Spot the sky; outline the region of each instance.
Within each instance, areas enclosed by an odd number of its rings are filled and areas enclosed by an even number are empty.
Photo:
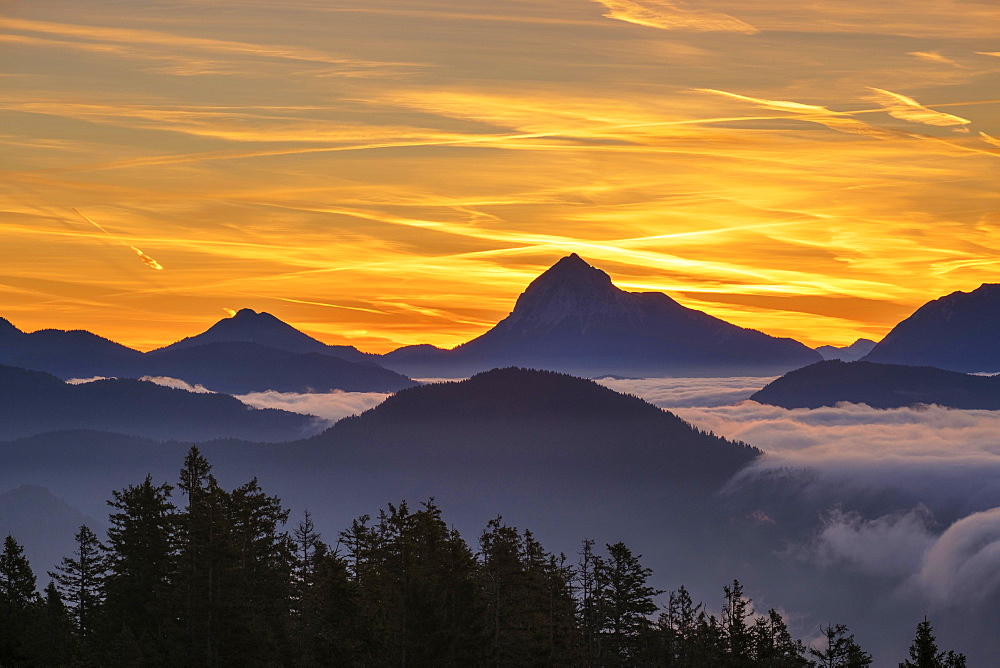
[[[755,0],[506,0],[449,0],[133,1],[0,0],[0,314],[24,330],[81,327],[144,351],[193,334],[241,307],[267,311],[329,343],[350,343],[373,353],[419,342],[449,347],[474,337],[505,316],[530,280],[561,257],[575,251],[629,291],[665,291],[682,303],[745,326],[815,345],[880,337],[928,299],[1000,280],[1000,8],[994,0]]]

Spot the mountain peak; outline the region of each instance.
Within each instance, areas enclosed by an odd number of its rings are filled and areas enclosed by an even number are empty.
[[[265,314],[259,314],[255,311],[249,308],[242,308],[233,315],[230,319],[240,319],[245,320],[253,318],[258,315],[267,315]]]
[[[581,285],[590,285],[602,287],[612,285],[611,277],[605,272],[589,264],[574,252],[559,260],[531,283],[533,284],[555,282],[571,282]]]

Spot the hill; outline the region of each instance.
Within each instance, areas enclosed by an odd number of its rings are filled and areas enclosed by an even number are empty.
[[[622,375],[627,376],[674,375],[767,375],[779,373],[822,359],[818,353],[793,340],[772,337],[755,330],[745,329],[680,304],[663,293],[629,293],[614,286],[609,275],[573,254],[560,260],[532,282],[518,299],[510,315],[484,334],[449,351],[427,347],[406,347],[383,356],[383,364],[412,376],[462,376],[492,368],[510,365],[560,371],[582,376]]]
[[[895,408],[920,404],[935,404],[954,408],[1000,410],[1000,377],[977,376],[934,368],[875,363],[863,361],[849,362],[832,360],[818,363],[788,373],[770,383],[749,398],[754,401],[790,408],[816,408],[822,406],[832,406],[840,402],[863,403],[876,408]]]
[[[65,379],[123,375],[143,359],[142,353],[81,329],[68,331],[49,329],[28,333],[23,332],[4,319],[0,317],[0,364],[47,372]]]
[[[621,481],[721,481],[761,453],[754,448],[699,431],[674,415],[633,396],[620,394],[591,381],[554,372],[509,368],[480,373],[464,381],[433,384],[402,391],[365,413],[344,419],[305,444],[358,463],[381,461],[409,470],[428,469],[506,470],[516,477],[570,475],[576,472],[591,479],[598,475]]]
[[[166,440],[202,441],[221,438],[239,438],[256,441],[285,441],[303,437],[315,431],[323,422],[310,417],[278,410],[250,408],[233,397],[221,394],[198,394],[132,379],[107,379],[72,386],[49,374],[0,365],[0,434],[6,440],[66,429],[97,429]]]

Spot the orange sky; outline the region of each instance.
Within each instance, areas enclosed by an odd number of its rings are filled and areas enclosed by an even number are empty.
[[[241,306],[268,311],[326,341],[380,353],[406,343],[458,344],[504,317],[525,285],[553,261],[573,251],[607,272],[626,290],[664,290],[683,303],[739,324],[816,345],[879,337],[928,298],[1000,280],[1000,9],[994,0],[819,0],[805,4],[788,0],[505,0],[439,0],[143,1],[0,0],[0,313],[22,329],[83,328],[144,350],[193,334]]]

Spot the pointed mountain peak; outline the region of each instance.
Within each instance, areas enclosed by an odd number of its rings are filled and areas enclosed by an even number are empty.
[[[612,286],[612,281],[610,275],[603,271],[592,266],[574,252],[568,256],[562,258],[539,276],[529,285],[526,292],[539,285],[572,285],[583,287],[606,288]]]

